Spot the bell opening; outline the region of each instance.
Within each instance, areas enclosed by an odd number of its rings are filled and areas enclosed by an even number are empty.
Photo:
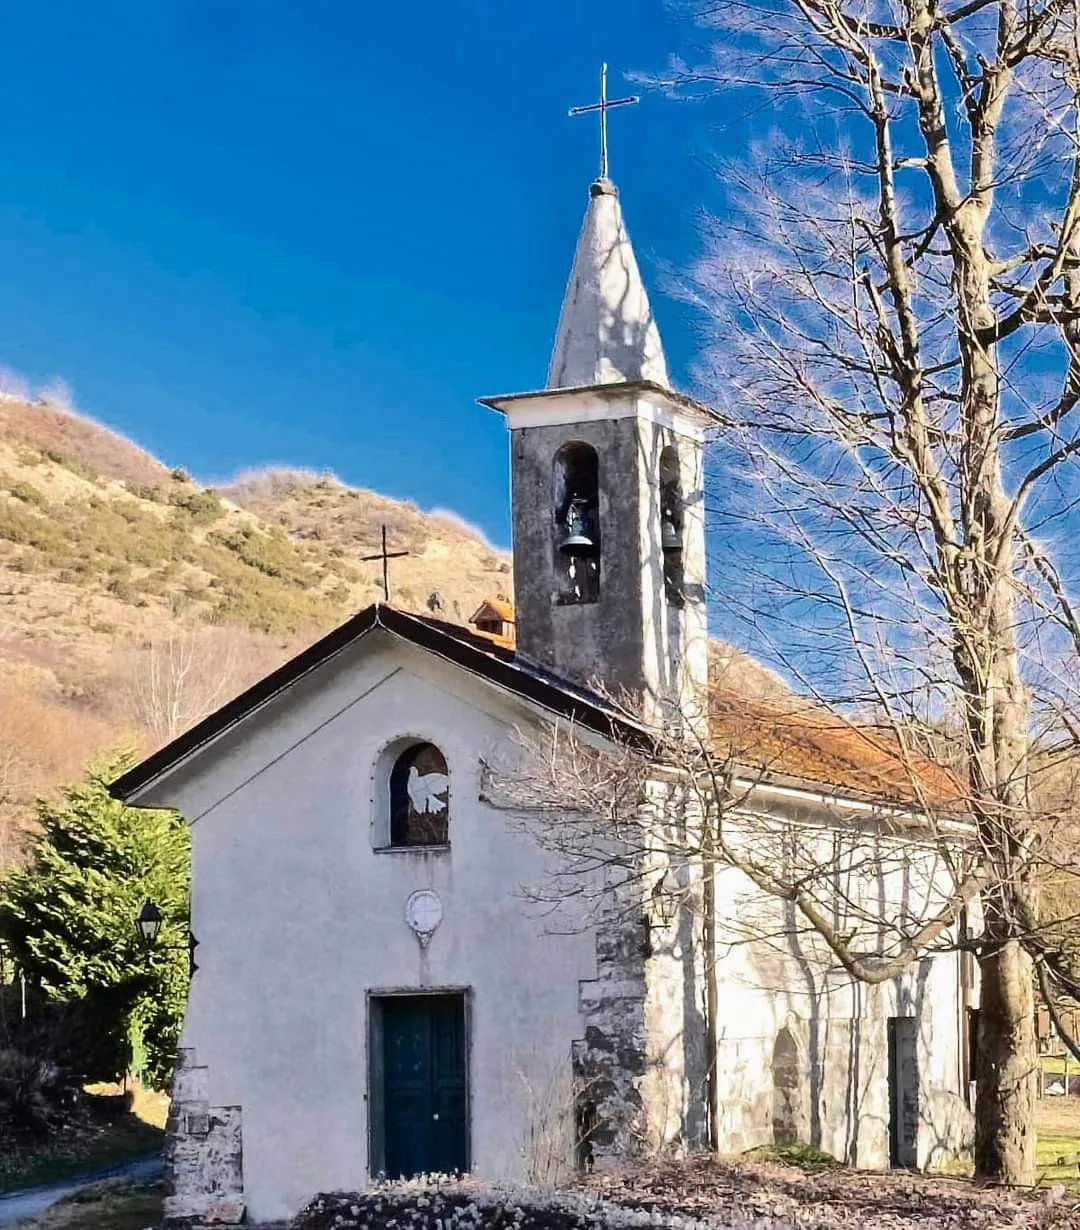
[[[590,445],[575,441],[562,446],[553,459],[552,488],[553,545],[555,550],[556,587],[553,598],[559,605],[588,603],[598,601],[601,551],[599,519],[599,466],[596,451]]]
[[[679,455],[675,445],[667,445],[661,453],[659,469],[660,521],[660,544],[662,553],[665,594],[669,605],[677,608],[684,606],[683,547],[683,499]]]

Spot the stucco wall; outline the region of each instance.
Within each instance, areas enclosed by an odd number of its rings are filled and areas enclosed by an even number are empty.
[[[244,1186],[250,1219],[287,1217],[316,1191],[362,1187],[368,1176],[367,995],[382,990],[464,988],[468,991],[472,1162],[487,1177],[524,1178],[526,1139],[546,1087],[568,1073],[572,1042],[583,1034],[577,983],[595,976],[594,942],[590,934],[550,935],[519,887],[542,876],[541,855],[478,797],[479,756],[527,716],[492,690],[405,646],[373,653],[369,642],[364,653],[343,656],[249,723],[243,740],[229,740],[201,761],[200,771],[158,793],[194,820],[192,926],[201,946],[182,1043],[206,1065],[210,1104],[241,1107]],[[372,825],[373,768],[384,744],[404,734],[429,739],[443,749],[451,777],[450,851],[377,852]],[[425,950],[403,921],[406,898],[417,888],[434,888],[444,901],[444,920]]]
[[[857,1167],[883,1167],[889,1165],[888,1017],[915,1017],[917,1082],[914,1160],[922,1168],[947,1162],[971,1149],[971,1117],[965,1103],[961,1069],[962,1006],[957,953],[945,953],[916,962],[898,977],[877,986],[855,981],[841,969],[791,905],[762,897],[742,873],[729,868],[718,873],[718,977],[717,1066],[720,1084],[720,1148],[728,1153],[774,1142],[776,1114],[795,1120],[797,1138]],[[845,890],[871,913],[899,908],[902,875],[891,856],[884,875],[847,880]],[[785,1093],[783,1076],[777,1081],[778,1037],[786,1029],[797,1050],[798,1085]],[[921,859],[917,847],[910,847],[911,861]]]

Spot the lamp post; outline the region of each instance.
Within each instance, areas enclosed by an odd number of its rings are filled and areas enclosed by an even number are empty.
[[[178,945],[158,945],[157,941],[163,921],[162,912],[153,901],[148,898],[144,902],[136,918],[136,926],[140,939],[145,947],[165,951],[186,950],[189,955],[189,977],[193,976],[198,967],[195,961],[195,950],[199,942],[189,930],[187,943]]]

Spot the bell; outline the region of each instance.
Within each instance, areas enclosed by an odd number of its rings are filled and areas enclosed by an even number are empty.
[[[580,498],[572,501],[566,517],[566,532],[557,545],[560,553],[571,556],[589,556],[596,552],[596,542],[590,535],[585,512],[586,502]]]
[[[664,553],[678,552],[683,548],[679,532],[670,514],[664,514],[661,523],[661,548]]]

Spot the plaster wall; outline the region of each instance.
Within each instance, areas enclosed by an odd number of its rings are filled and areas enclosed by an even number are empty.
[[[479,758],[530,714],[424,652],[384,641],[383,649],[345,654],[248,723],[243,739],[226,739],[199,759],[199,773],[177,773],[148,800],[176,805],[194,822],[192,927],[201,944],[182,1041],[205,1067],[209,1105],[241,1107],[244,1195],[251,1220],[287,1218],[315,1192],[362,1187],[369,1180],[368,995],[381,992],[464,989],[468,995],[471,1156],[474,1169],[488,1177],[521,1180],[529,1169],[528,1138],[551,1083],[567,1080],[572,1042],[583,1034],[578,981],[596,977],[592,934],[550,935],[520,887],[543,876],[542,855],[496,811],[479,800]],[[380,827],[373,816],[374,768],[384,745],[405,735],[431,740],[445,753],[451,781],[450,849],[379,851]],[[443,898],[444,920],[425,950],[404,922],[405,899],[419,888],[432,888]]]
[[[886,1167],[889,1163],[888,1017],[912,1017],[916,1020],[915,1161],[920,1168],[937,1166],[964,1155],[971,1148],[971,1116],[966,1104],[962,1073],[963,1001],[958,953],[945,953],[919,961],[885,984],[871,985],[851,979],[789,905],[763,897],[740,871],[725,867],[717,876],[717,978],[718,982],[717,1063],[720,1086],[719,1147],[730,1153],[774,1142],[778,1115],[793,1121],[797,1138],[857,1167]],[[891,917],[904,901],[918,911],[908,896],[913,881],[931,884],[937,872],[934,856],[909,845],[906,855],[918,871],[905,874],[891,857],[883,874],[848,878],[844,890],[870,913]],[[796,1047],[798,1080],[790,1093],[778,1092],[783,1029]],[[803,840],[828,840],[811,832]]]

